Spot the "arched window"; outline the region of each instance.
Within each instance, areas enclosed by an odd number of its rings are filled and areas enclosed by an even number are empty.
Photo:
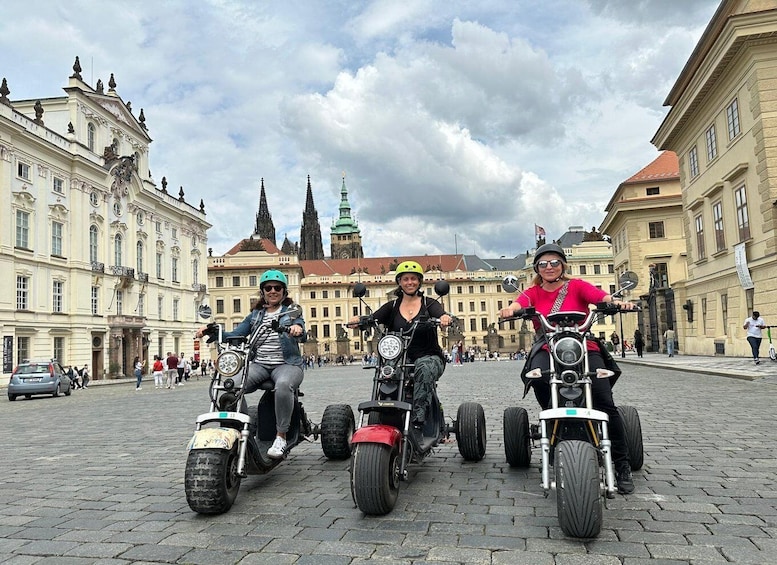
[[[90,262],[98,262],[98,229],[96,225],[91,225],[89,229],[89,252]]]
[[[114,238],[115,248],[114,252],[115,254],[115,266],[123,266],[123,240],[121,234],[117,233]]]
[[[137,264],[136,269],[137,273],[141,273],[145,272],[143,268],[143,243],[139,241],[137,244]]]
[[[87,145],[90,151],[94,151],[95,147],[96,139],[96,130],[94,124],[89,123],[87,127]]]

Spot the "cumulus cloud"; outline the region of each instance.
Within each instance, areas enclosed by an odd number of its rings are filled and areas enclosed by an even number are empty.
[[[91,85],[115,72],[120,96],[145,112],[151,137],[150,163],[156,183],[165,175],[171,192],[183,187],[188,202],[204,201],[210,223],[209,244],[218,255],[252,232],[262,177],[279,239],[298,240],[308,174],[312,183],[326,250],[331,219],[336,217],[342,170],[368,255],[474,252],[486,256],[515,255],[532,246],[534,222],[543,225],[551,238],[560,236],[570,225],[595,226],[603,219],[603,208],[618,184],[658,155],[649,142],[665,112],[662,102],[718,2],[689,0],[679,21],[668,0],[621,2],[605,0],[515,0],[390,2],[302,1],[282,4],[226,0],[113,3],[73,0],[48,11],[33,11],[21,0],[4,2],[0,33],[0,75],[8,77],[13,99],[59,96],[75,56],[80,54],[84,77]]]

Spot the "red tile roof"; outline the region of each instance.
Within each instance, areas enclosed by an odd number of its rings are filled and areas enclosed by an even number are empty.
[[[655,160],[621,184],[631,184],[649,182],[659,180],[664,180],[676,178],[679,179],[679,162],[676,154],[671,151],[663,151]]]
[[[454,255],[438,255],[408,256],[350,259],[303,260],[299,262],[305,276],[316,275],[321,276],[348,275],[361,269],[363,273],[374,275],[386,274],[392,270],[392,266],[404,261],[417,261],[425,271],[438,268],[444,272],[466,269],[462,254]]]
[[[275,254],[273,255],[281,254],[280,250],[271,240],[263,238],[259,240],[264,251],[270,254]],[[245,242],[250,241],[256,241],[251,238],[247,238],[238,242],[238,243],[225,253],[225,255],[233,255],[241,251]]]

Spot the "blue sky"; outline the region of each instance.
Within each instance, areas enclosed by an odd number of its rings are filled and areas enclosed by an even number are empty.
[[[114,73],[119,94],[138,113],[143,108],[151,137],[150,168],[158,184],[165,175],[171,187],[183,186],[189,201],[203,200],[212,225],[207,244],[219,255],[252,232],[262,177],[280,245],[285,235],[297,242],[309,174],[327,251],[331,221],[337,217],[341,176],[345,170],[350,203],[361,229],[367,256],[464,252],[488,257],[513,256],[533,247],[533,224],[542,225],[550,238],[559,237],[570,225],[598,226],[604,217],[604,207],[618,185],[659,155],[649,142],[667,112],[662,103],[717,7],[717,0],[520,0],[319,1],[139,0],[129,2],[74,0],[31,8],[29,2],[5,1],[0,29],[0,77],[7,77],[12,100],[61,96],[76,55],[81,58],[83,80],[92,85]]]

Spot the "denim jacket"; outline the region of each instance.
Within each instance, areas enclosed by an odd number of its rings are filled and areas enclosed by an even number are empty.
[[[300,351],[298,343],[307,341],[307,334],[305,330],[305,324],[302,315],[292,320],[288,314],[284,314],[291,306],[282,305],[279,319],[280,325],[300,325],[303,329],[303,333],[297,337],[293,337],[285,332],[279,334],[280,343],[284,361],[288,364],[294,365],[302,367],[304,364]],[[255,325],[261,324],[266,312],[264,308],[259,308],[253,310],[233,331],[224,333],[223,338],[243,336],[248,336]]]

